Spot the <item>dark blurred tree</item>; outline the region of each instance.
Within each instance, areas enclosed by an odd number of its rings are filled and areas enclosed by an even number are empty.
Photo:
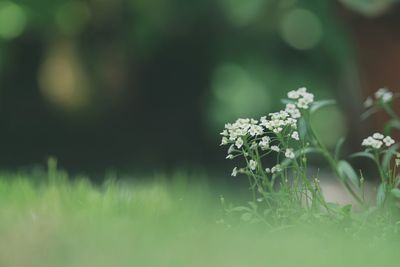
[[[278,107],[284,92],[299,86],[308,86],[320,96],[359,100],[356,91],[343,97],[342,83],[337,82],[352,59],[352,50],[337,15],[335,3],[331,1],[257,0],[242,1],[234,0],[205,1],[171,0],[88,0],[84,1],[50,0],[21,0],[17,1],[0,1],[0,56],[0,113],[0,122],[3,126],[0,136],[0,164],[7,167],[16,167],[43,161],[46,156],[55,155],[65,167],[76,169],[99,169],[129,166],[145,170],[191,164],[206,164],[219,167],[222,157],[218,152],[218,132],[224,122],[238,116],[258,116]],[[341,129],[339,117],[332,129]]]

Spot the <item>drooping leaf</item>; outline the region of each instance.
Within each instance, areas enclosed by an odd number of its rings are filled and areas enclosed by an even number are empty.
[[[371,108],[367,110],[363,113],[361,115],[361,120],[365,120],[367,119],[371,116],[379,111],[380,110],[376,107],[372,107],[374,108]]]
[[[358,187],[359,187],[359,178],[357,174],[354,169],[347,161],[342,160],[340,161],[339,161],[337,166],[338,168],[339,173],[346,178],[354,185]]]
[[[393,119],[391,120],[385,124],[385,126],[384,130],[385,134],[390,135],[392,129],[396,129],[400,130],[400,121],[395,119]]]
[[[332,105],[335,105],[336,103],[336,101],[334,100],[320,100],[322,101],[318,101],[314,102],[310,109],[310,112],[313,113],[324,107]]]
[[[358,152],[350,155],[351,158],[363,157],[368,158],[372,160],[375,160],[374,156],[371,153],[367,152],[363,151],[365,152]]]
[[[335,159],[338,160],[339,160],[342,148],[345,141],[345,138],[343,137],[341,137],[338,141],[335,148]]]

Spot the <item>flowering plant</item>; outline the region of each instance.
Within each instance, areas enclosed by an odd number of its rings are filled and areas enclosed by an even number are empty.
[[[301,88],[287,93],[287,99],[283,100],[285,107],[281,110],[256,119],[249,118],[237,120],[233,123],[227,123],[221,134],[222,140],[221,145],[229,146],[227,159],[242,159],[242,166],[232,168],[232,176],[243,175],[247,176],[252,194],[253,199],[249,208],[242,207],[238,209],[252,215],[245,217],[260,220],[258,212],[258,202],[264,203],[269,211],[273,208],[281,209],[284,205],[293,205],[308,209],[323,209],[329,213],[332,206],[324,200],[317,174],[311,174],[312,180],[307,167],[308,153],[319,153],[325,158],[336,175],[339,181],[350,194],[361,206],[365,206],[363,187],[364,176],[358,174],[347,160],[339,158],[340,152],[344,139],[339,140],[335,153],[330,152],[319,138],[313,129],[310,119],[313,113],[324,107],[336,103],[330,100],[314,101],[314,95],[308,92],[306,88]],[[395,169],[389,172],[391,155],[397,156],[396,163],[400,163],[400,156],[395,153],[397,146],[392,138],[376,132],[362,142],[365,151],[354,154],[353,157],[362,156],[372,158],[377,164],[381,179],[381,186],[384,197],[378,195],[378,205],[384,204],[386,193],[390,190],[395,190],[399,183]],[[380,106],[389,111],[388,106],[394,95],[390,91],[381,89],[375,95],[375,100],[371,99],[367,100],[368,107],[375,108]],[[271,158],[276,158],[271,165]],[[382,163],[380,157],[384,158]]]

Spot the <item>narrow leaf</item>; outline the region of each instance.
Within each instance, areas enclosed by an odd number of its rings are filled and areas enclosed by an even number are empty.
[[[369,109],[365,111],[365,112],[361,114],[361,120],[365,120],[369,118],[371,116],[379,111],[379,109],[375,107],[370,109]]]
[[[390,135],[391,131],[393,128],[396,129],[400,130],[400,121],[395,119],[390,120],[389,122],[385,124],[385,126],[384,130],[385,134]]]
[[[342,160],[338,162],[338,170],[341,175],[345,177],[354,185],[358,187],[359,187],[359,178],[357,174],[353,168],[347,161]]]
[[[305,120],[303,119],[305,118],[300,118],[298,124],[298,130],[301,140],[305,140],[305,139],[307,135],[307,124]]]
[[[355,153],[351,155],[350,154],[350,158],[354,158],[361,157],[369,158],[373,160],[375,160],[373,155],[371,153],[365,152],[358,152],[356,153]]]
[[[332,105],[335,105],[336,103],[336,101],[334,100],[320,100],[322,101],[318,101],[314,102],[310,109],[310,112],[313,113],[324,107]]]
[[[336,145],[335,150],[335,159],[338,161],[339,160],[342,148],[345,141],[345,138],[343,137],[339,139]]]

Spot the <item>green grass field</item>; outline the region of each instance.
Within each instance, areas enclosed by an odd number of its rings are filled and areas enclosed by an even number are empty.
[[[93,185],[87,180],[80,178],[68,182],[60,176],[42,180],[21,174],[3,174],[0,178],[0,267],[28,267],[66,266],[82,267],[131,266],[339,266],[394,266],[398,265],[397,252],[400,244],[396,229],[383,220],[379,221],[375,220],[373,226],[363,227],[359,220],[349,217],[339,222],[305,223],[278,226],[269,228],[262,224],[252,224],[233,219],[226,218],[219,201],[218,190],[201,183],[196,184],[184,183],[181,178],[169,183],[157,181],[147,183],[137,184],[109,181],[97,186]]]

